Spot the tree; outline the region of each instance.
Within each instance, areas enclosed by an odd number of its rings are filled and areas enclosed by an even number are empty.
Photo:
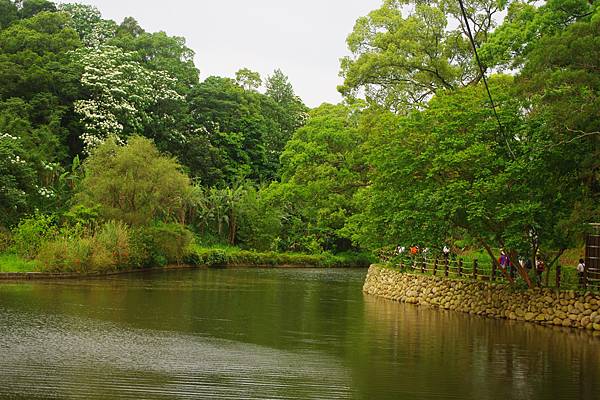
[[[69,61],[67,53],[82,46],[76,34],[68,25],[69,19],[65,14],[42,12],[29,19],[18,21],[0,32],[0,98],[20,97],[26,100],[45,92],[56,95],[61,98],[66,97],[67,101],[77,94],[76,82],[72,65]]]
[[[122,140],[129,136],[146,133],[146,127],[157,119],[167,121],[174,125],[173,117],[165,113],[155,114],[152,109],[162,103],[183,102],[183,97],[175,90],[176,80],[166,72],[149,70],[134,60],[135,56],[116,47],[105,45],[91,50],[86,48],[81,49],[74,53],[75,60],[83,70],[81,82],[88,95],[86,99],[76,101],[74,106],[85,128],[81,138],[86,152],[104,141],[108,136],[113,135]]]
[[[251,185],[246,184],[244,194],[240,199],[236,212],[236,219],[238,227],[236,242],[241,247],[254,249],[260,251],[273,250],[273,247],[276,243],[277,238],[281,235],[283,216],[282,210],[275,205],[269,198],[268,194],[264,187],[258,189]]]
[[[538,46],[543,38],[554,35],[564,30],[576,21],[588,19],[598,6],[593,1],[585,0],[549,0],[538,6],[528,1],[513,1],[508,7],[506,16],[502,24],[490,35],[488,40],[482,44],[480,51],[481,58],[487,66],[502,69],[520,70],[526,60],[529,53]]]
[[[118,47],[135,57],[131,59],[139,63],[149,70],[160,72],[165,72],[175,79],[176,91],[183,96],[189,94],[191,88],[199,83],[199,72],[194,63],[194,51],[187,47],[185,38],[168,36],[165,32],[148,33],[143,31],[133,21],[125,19],[117,31],[117,35],[109,40],[107,44]]]
[[[69,28],[69,16],[55,12],[39,12],[30,18],[15,21],[7,28],[0,31],[0,132],[7,132],[19,138],[20,145],[25,153],[28,164],[37,174],[36,183],[45,188],[50,188],[56,181],[61,171],[61,165],[69,162],[71,138],[78,135],[78,127],[73,123],[74,117],[72,109],[73,102],[80,94],[78,70],[70,60],[69,53],[82,45],[74,30]],[[39,202],[34,205],[39,208],[43,205]]]
[[[133,17],[126,17],[119,26],[116,32],[117,36],[130,36],[136,38],[146,32]]]
[[[494,260],[494,248],[503,247],[515,261],[517,254],[531,254],[538,245],[559,253],[573,243],[573,234],[579,227],[569,225],[570,213],[585,193],[569,179],[573,166],[563,163],[558,150],[542,126],[522,112],[523,104],[513,90],[514,86],[512,77],[496,77],[490,81],[503,128],[499,128],[493,113],[487,105],[487,94],[481,85],[465,88],[433,97],[426,110],[405,116],[383,115],[374,120],[369,131],[369,159],[372,166],[370,177],[372,184],[357,194],[356,201],[365,203],[365,211],[351,218],[347,228],[354,239],[365,247],[374,248],[404,243],[439,248],[446,242],[460,239],[485,249]],[[522,277],[528,281],[525,271],[521,270]]]
[[[27,160],[25,152],[21,146],[19,137],[4,133],[0,135],[0,227],[7,227],[16,223],[21,216],[30,211],[35,203],[35,198],[39,196],[36,183],[37,181],[35,171]],[[46,194],[45,190],[42,194]]]
[[[268,158],[269,162],[274,170],[279,170],[279,158],[287,142],[291,139],[294,132],[305,124],[308,117],[308,109],[299,97],[295,95],[293,88],[287,76],[283,74],[281,70],[277,69],[271,76],[267,77],[265,85],[267,98],[272,101],[264,101],[264,109],[268,116],[279,125],[279,129],[271,129],[266,138]]]
[[[364,184],[364,170],[355,152],[362,142],[362,138],[358,131],[357,110],[341,105],[324,104],[312,111],[306,125],[298,130],[287,144],[281,156],[281,183],[273,183],[264,194],[275,207],[283,210],[284,214],[282,245],[285,249],[308,251],[337,250],[348,250],[351,246],[342,231],[348,217],[357,210],[352,198],[357,189]]]
[[[236,83],[242,87],[246,90],[251,91],[256,91],[262,84],[262,80],[258,72],[252,71],[246,68],[242,68],[236,72],[236,78],[235,76]]]
[[[21,19],[25,19],[30,18],[37,14],[41,12],[53,12],[58,11],[54,3],[46,0],[23,0],[20,2],[19,16]]]
[[[18,8],[15,2],[11,0],[0,0],[0,30],[5,28],[9,26],[12,22],[18,19]]]
[[[245,90],[232,79],[217,77],[210,77],[193,89],[189,99],[191,112],[194,118],[194,126],[207,130],[212,146],[218,150],[223,173],[221,182],[202,182],[210,186],[220,183],[232,183],[241,178],[247,177],[256,181],[260,181],[271,175],[271,171],[266,171],[266,163],[265,137],[270,129],[277,129],[263,114],[261,107],[261,99],[265,96],[258,93]]]
[[[293,88],[287,76],[280,70],[276,69],[272,75],[268,76],[265,82],[266,91],[265,94],[270,97],[276,102],[280,104],[290,103],[297,99],[296,98]]]
[[[521,93],[528,101],[527,105],[533,118],[541,126],[553,149],[560,153],[560,160],[565,178],[569,176],[572,187],[581,189],[581,195],[577,204],[571,208],[571,218],[570,225],[582,227],[583,223],[597,221],[600,217],[600,137],[600,80],[597,72],[600,67],[600,52],[598,46],[600,42],[600,9],[596,9],[591,15],[571,24],[567,28],[541,38],[524,59],[524,65],[518,81]]]
[[[102,19],[100,11],[96,7],[77,3],[68,3],[59,5],[59,10],[70,16],[70,26],[78,33],[81,40],[87,47],[95,47],[106,43],[106,41],[114,36],[117,30],[116,22]]]
[[[85,174],[75,199],[80,203],[89,207],[98,205],[100,209],[100,216],[106,220],[115,219],[133,225],[145,225],[157,220],[168,222],[175,220],[182,214],[191,187],[189,178],[181,171],[181,167],[174,158],[161,155],[152,142],[146,138],[137,136],[129,138],[126,146],[119,146],[116,138],[112,137],[94,150],[84,163]]]
[[[359,18],[346,41],[353,56],[342,59],[340,75],[344,77],[344,84],[337,88],[345,96],[354,97],[363,92],[369,101],[396,111],[402,111],[407,108],[422,107],[434,94],[476,83],[482,78],[481,72],[472,60],[472,50],[466,34],[466,26],[456,1],[444,0],[386,0],[380,9],[372,11],[368,16]],[[483,43],[494,26],[494,15],[501,10],[504,3],[493,0],[473,0],[465,2],[469,13],[469,23],[474,31],[474,37],[477,44]]]

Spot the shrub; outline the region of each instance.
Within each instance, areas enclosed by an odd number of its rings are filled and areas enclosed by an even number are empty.
[[[31,259],[35,258],[39,250],[42,243],[55,236],[57,232],[54,216],[49,215],[37,214],[29,218],[23,219],[15,229],[13,233],[13,247],[18,254],[26,258]]]
[[[89,229],[84,228],[78,223],[74,226],[66,226],[62,228],[58,237],[46,241],[41,244],[37,257],[42,269],[49,272],[75,272],[82,273],[111,271],[130,266],[130,237],[129,228],[121,222],[110,221],[101,226],[95,235],[89,235]]]
[[[137,229],[132,229],[129,242],[131,251],[129,259],[129,263],[131,267],[138,268],[160,265],[165,265],[167,261],[161,262],[163,263],[157,261],[151,238],[147,233],[145,229],[139,228]]]
[[[0,253],[3,252],[7,251],[13,244],[12,236],[9,230],[4,230],[4,229],[0,227]]]
[[[68,226],[80,226],[92,232],[96,227],[99,214],[99,206],[87,207],[83,205],[79,204],[74,206],[68,211],[63,214],[63,218]]]
[[[223,250],[219,249],[214,249],[207,253],[204,258],[204,264],[212,266],[222,266],[226,265],[229,261],[227,254]]]
[[[190,179],[181,171],[181,167],[174,158],[161,155],[151,140],[138,136],[129,138],[127,146],[120,146],[113,137],[96,148],[84,163],[85,175],[81,183],[79,192],[76,197],[80,204],[90,207],[99,206],[99,216],[107,220],[119,220],[134,226],[146,225],[157,219],[168,220],[181,217],[184,213],[188,196],[191,190]]]
[[[130,236],[129,227],[123,223],[118,221],[109,221],[101,227],[95,237],[97,241],[97,245],[102,247],[111,255],[112,261],[116,268],[125,268],[130,266],[130,258],[131,254],[130,241]]]
[[[15,254],[6,254],[0,254],[0,272],[30,272],[38,270],[38,266],[36,262],[30,260],[26,260]]]
[[[204,248],[195,246],[192,250],[191,248],[189,252],[186,256],[185,262],[191,265],[225,266],[230,263],[238,263],[240,259],[239,255],[240,251],[238,248]]]
[[[295,265],[329,267],[367,266],[374,262],[375,258],[371,254],[349,252],[336,255],[326,252],[319,254],[283,253],[271,252],[257,252],[244,250],[234,247],[212,248],[203,248],[196,245],[194,247],[186,257],[186,263],[193,265],[199,265],[218,266],[230,264],[251,265]]]
[[[186,259],[193,239],[193,234],[186,228],[182,225],[178,224],[157,223],[153,226],[138,228],[135,236],[136,246],[142,259],[141,265],[164,265],[168,263],[179,263]]]
[[[49,272],[85,272],[88,268],[91,250],[91,244],[90,239],[78,238],[71,239],[64,237],[60,237],[53,240],[47,241],[41,245],[37,258],[42,270]]]
[[[119,264],[119,259],[107,248],[94,237],[90,239],[90,246],[91,252],[89,256],[87,268],[89,272],[108,272],[116,270],[124,265]]]
[[[116,260],[107,248],[106,248],[94,237],[77,237],[73,238],[61,237],[43,243],[39,251],[37,259],[42,270],[48,272],[75,272],[79,273],[104,272],[115,270],[117,266]]]

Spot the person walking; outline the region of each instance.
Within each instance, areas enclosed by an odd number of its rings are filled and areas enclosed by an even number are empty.
[[[577,272],[579,279],[579,287],[582,288],[586,285],[584,285],[585,275],[585,263],[584,259],[580,258],[579,260],[579,264],[577,266]]]
[[[508,257],[505,253],[504,250],[501,250],[501,253],[499,258],[498,261],[500,268],[506,271],[507,268],[510,262]]]
[[[536,278],[537,286],[541,288],[542,278],[542,274],[545,272],[546,268],[545,263],[541,257],[538,257],[538,259],[536,263]]]
[[[446,245],[444,245],[443,250],[442,250],[444,258],[447,259],[449,257],[450,251],[449,247]]]

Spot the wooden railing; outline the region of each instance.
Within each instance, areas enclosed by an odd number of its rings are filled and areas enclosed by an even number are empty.
[[[581,283],[580,281],[581,286],[585,289],[592,290],[600,290],[600,268],[591,268],[585,267],[583,275],[580,279]]]
[[[489,268],[482,268],[477,259],[465,262],[462,258],[446,257],[442,256],[424,257],[419,255],[414,257],[408,256],[396,258],[395,266],[403,270],[443,277],[477,280],[506,282],[520,278],[516,266],[512,265],[504,271],[498,269],[496,263],[491,262]],[[600,290],[600,270],[586,269],[584,273],[580,275],[570,268],[566,276],[562,266],[558,265],[552,270],[553,279],[549,281],[550,286],[560,289]],[[550,269],[538,274],[534,269],[533,283],[542,286],[545,282],[546,274],[551,273]]]

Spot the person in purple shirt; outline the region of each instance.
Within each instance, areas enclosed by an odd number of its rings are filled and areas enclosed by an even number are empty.
[[[510,262],[509,257],[505,254],[504,250],[501,250],[501,254],[498,261],[500,266],[503,270],[506,270]]]

